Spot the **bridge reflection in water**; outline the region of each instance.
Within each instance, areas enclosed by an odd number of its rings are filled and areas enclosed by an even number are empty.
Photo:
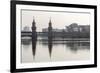
[[[90,42],[88,41],[62,41],[64,40],[60,41],[53,41],[52,38],[48,38],[48,40],[40,40],[40,37],[37,37],[37,40],[34,40],[32,43],[32,38],[28,38],[28,39],[26,38],[22,39],[22,62],[38,62],[53,61],[58,61],[73,60],[88,60],[90,57]]]

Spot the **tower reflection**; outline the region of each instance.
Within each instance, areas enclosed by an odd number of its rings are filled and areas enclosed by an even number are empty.
[[[48,47],[50,56],[51,58],[52,49],[53,45],[52,44],[52,37],[49,37],[48,40]]]

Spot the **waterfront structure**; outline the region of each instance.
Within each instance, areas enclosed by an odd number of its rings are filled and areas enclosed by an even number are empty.
[[[54,29],[53,27],[52,31],[52,34],[53,38],[56,37],[69,38],[90,38],[90,25],[78,25],[77,23],[73,23],[68,26],[66,26],[66,29]],[[47,36],[48,28],[45,28],[41,31],[45,34],[42,35]]]
[[[90,32],[90,25],[78,25],[77,23],[73,23],[68,26],[66,26],[67,33],[68,32]]]
[[[36,32],[36,26],[35,19],[33,19],[32,26],[32,32],[28,30],[30,29],[26,27],[24,28],[25,30],[26,31],[22,31],[22,35],[20,36],[30,36],[31,37],[32,35],[33,40],[36,40],[38,34],[38,36],[48,37],[48,38],[52,36],[52,38],[58,38],[56,37],[67,38],[90,38],[90,25],[80,25],[76,23],[73,23],[68,26],[64,26],[67,28],[63,29],[53,28],[52,25],[51,18],[49,22],[48,28],[43,28],[41,32]]]
[[[78,25],[77,23],[73,23],[68,26],[66,26],[67,34],[67,36],[70,36],[73,38],[90,38],[90,25]],[[70,35],[68,35],[68,34],[69,34]]]
[[[33,19],[32,26],[32,46],[33,56],[35,56],[35,52],[36,48],[37,37],[36,26],[35,19]]]
[[[73,23],[68,26],[66,26],[66,29],[60,29],[54,28],[53,27],[52,32],[60,32],[58,33],[63,32],[88,32],[89,34],[90,30],[90,25],[78,25],[77,23]],[[48,28],[44,28],[43,27],[42,32],[48,32]]]

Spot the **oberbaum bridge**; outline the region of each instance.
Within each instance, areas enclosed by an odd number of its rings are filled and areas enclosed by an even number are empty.
[[[32,40],[37,40],[37,37],[39,35],[45,36],[48,37],[48,40],[51,39],[55,37],[56,38],[56,37],[69,38],[65,40],[72,40],[72,38],[76,38],[74,40],[83,40],[84,41],[84,40],[88,40],[89,41],[90,40],[90,26],[87,25],[85,25],[85,27],[84,26],[81,26],[83,28],[84,27],[84,28],[87,28],[87,29],[84,30],[84,31],[81,32],[74,32],[72,31],[72,28],[79,26],[77,24],[74,24],[74,26],[73,25],[70,25],[71,28],[69,32],[64,32],[63,30],[62,32],[54,32],[52,26],[51,18],[48,24],[48,28],[47,29],[48,31],[45,32],[38,32],[36,31],[36,22],[35,22],[35,19],[33,18],[33,22],[32,22],[32,32],[31,31],[27,31],[27,32],[26,31],[21,31],[21,37],[27,37],[28,36],[28,37],[32,37]],[[86,30],[88,30],[87,32]],[[88,28],[87,27],[88,27]],[[54,40],[54,39],[53,39]]]
[[[47,33],[47,32],[37,32],[36,30],[36,26],[35,19],[33,19],[32,26],[32,32],[30,31],[25,32],[27,31],[21,31],[21,37],[25,37],[26,36],[34,38],[36,38],[38,34],[41,35],[39,34]],[[50,18],[48,30],[48,37],[51,37],[52,35],[52,25],[51,20]]]

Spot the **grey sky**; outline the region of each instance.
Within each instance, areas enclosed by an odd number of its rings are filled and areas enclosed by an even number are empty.
[[[48,26],[48,24],[51,17],[51,19],[53,28],[64,29],[66,25],[67,26],[70,25],[72,23],[78,23],[80,25],[89,25],[90,23],[90,14],[88,13],[75,13],[71,12],[73,13],[67,12],[55,12],[49,11],[51,12],[45,11],[34,11],[30,10],[32,11],[26,10],[22,10],[22,24],[21,22],[22,26],[22,31],[23,29],[23,27],[28,26],[30,27],[30,31],[31,29],[33,19],[33,15],[35,19],[37,30],[38,31],[42,31],[43,28],[47,28]]]

